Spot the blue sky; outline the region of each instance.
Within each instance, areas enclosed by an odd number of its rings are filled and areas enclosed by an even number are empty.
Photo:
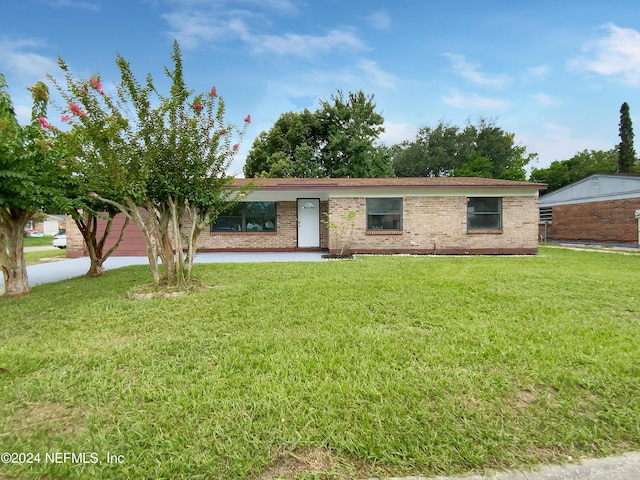
[[[31,104],[26,87],[50,73],[58,76],[57,56],[63,57],[77,76],[86,77],[99,72],[107,91],[119,79],[114,60],[117,52],[128,60],[141,82],[148,72],[161,84],[164,66],[169,64],[173,39],[179,40],[188,87],[207,93],[213,84],[227,104],[227,120],[240,125],[248,113],[253,119],[230,173],[239,174],[253,139],[263,130],[268,130],[283,112],[317,108],[319,99],[327,99],[340,88],[344,92],[361,90],[374,95],[378,110],[385,118],[385,132],[381,138],[387,145],[414,138],[419,126],[436,126],[440,119],[462,127],[468,119],[493,118],[502,129],[515,133],[518,142],[540,156],[534,166],[542,168],[585,149],[612,149],[618,142],[619,105],[628,101],[640,137],[640,81],[640,3],[636,0],[536,0],[459,0],[455,2],[420,0],[24,0],[5,2],[0,17],[0,72],[4,72],[20,121],[28,122]],[[60,112],[50,109],[51,122],[55,124]]]

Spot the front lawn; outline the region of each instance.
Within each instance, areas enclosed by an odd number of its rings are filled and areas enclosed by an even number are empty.
[[[37,264],[42,263],[49,263],[47,262],[62,260],[66,258],[66,250],[62,249],[57,249],[53,250],[49,250],[30,252],[24,252],[25,261],[28,266]]]
[[[39,237],[23,237],[24,247],[47,246],[52,246],[53,239],[53,235],[46,235]]]
[[[130,288],[151,281],[146,266],[109,271],[99,279],[82,278],[36,287],[28,297],[0,301],[0,451],[40,454],[39,462],[0,465],[0,477],[35,478],[343,479],[409,475],[453,475],[567,460],[640,449],[640,256],[543,248],[539,257],[364,257],[342,262],[196,265],[196,276],[211,287],[183,297],[135,301],[126,299]]]

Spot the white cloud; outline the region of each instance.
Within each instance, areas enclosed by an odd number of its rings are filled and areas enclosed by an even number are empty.
[[[183,48],[192,49],[205,42],[239,40],[247,45],[252,53],[258,55],[270,55],[304,57],[311,57],[315,55],[337,51],[357,51],[362,50],[366,47],[364,42],[359,38],[351,28],[335,29],[329,31],[323,35],[305,35],[293,33],[286,33],[279,35],[260,34],[252,33],[247,21],[251,18],[251,14],[236,11],[225,19],[215,15],[210,15],[205,11],[185,9],[162,15],[171,28],[170,37],[177,39]]]
[[[358,62],[358,68],[373,85],[378,87],[394,89],[399,81],[398,77],[379,68],[378,64],[376,61],[364,59]]]
[[[363,59],[356,63],[353,68],[345,68],[338,70],[317,70],[308,72],[303,75],[304,84],[309,86],[309,92],[316,92],[319,90],[324,90],[326,86],[330,85],[330,89],[338,88],[347,90],[354,89],[362,89],[365,91],[369,91],[375,88],[390,89],[394,89],[397,85],[399,81],[398,77],[381,69],[375,61]]]
[[[383,10],[379,10],[366,17],[366,19],[373,28],[380,30],[388,29],[391,25],[391,18],[387,12]]]
[[[185,9],[192,9],[196,8],[209,7],[212,13],[217,12],[219,16],[221,12],[230,11],[231,9],[246,8],[252,11],[260,10],[261,11],[274,11],[280,13],[287,14],[296,13],[299,9],[299,4],[294,0],[165,0],[165,3],[174,6],[176,11],[185,11]]]
[[[547,168],[554,160],[566,160],[571,158],[577,153],[585,149],[602,150],[607,150],[611,148],[606,141],[597,139],[590,137],[580,137],[572,128],[562,125],[549,122],[544,124],[537,126],[535,132],[526,132],[518,135],[518,140],[527,147],[528,152],[538,153],[538,160],[529,167],[542,168]]]
[[[457,108],[469,110],[490,110],[494,111],[499,110],[505,110],[508,108],[508,104],[505,100],[483,96],[473,93],[462,93],[456,90],[453,90],[447,95],[443,97],[442,101],[447,105]]]
[[[453,72],[458,76],[478,86],[487,87],[498,89],[504,88],[510,80],[508,76],[503,74],[495,75],[486,74],[479,70],[478,66],[468,62],[463,55],[445,53],[444,56],[450,60]]]
[[[550,107],[558,105],[560,103],[559,100],[550,95],[543,93],[538,93],[533,95],[533,99],[536,103],[538,105],[542,107]]]
[[[380,134],[380,140],[387,145],[394,145],[406,140],[414,140],[420,127],[408,123],[398,122],[393,122],[385,121],[383,126],[384,126],[385,131]]]
[[[214,19],[200,12],[181,12],[177,13],[166,14],[163,16],[172,29],[170,34],[172,38],[176,38],[184,48],[194,48],[204,42],[209,42],[222,39],[238,38],[246,42],[252,42],[252,38],[244,21],[240,18],[233,18],[226,20],[220,20]]]
[[[289,33],[282,35],[260,35],[251,38],[252,48],[252,52],[256,54],[274,54],[282,56],[288,55],[302,57],[311,57],[320,53],[326,53],[337,50],[356,51],[364,49],[365,45],[363,41],[357,37],[351,29],[345,29],[341,30],[335,29],[322,36],[302,35]]]
[[[538,65],[540,66],[531,67],[526,70],[524,77],[525,81],[537,80],[541,80],[547,77],[549,73],[553,70],[547,65]]]
[[[582,57],[569,60],[568,65],[570,69],[590,71],[601,75],[620,79],[623,83],[634,86],[640,86],[640,31],[628,28],[622,28],[610,23],[603,27],[609,32],[605,37],[588,44],[582,49],[588,53],[587,57]]]
[[[97,12],[101,10],[100,4],[94,1],[70,0],[48,0],[47,3],[48,6],[56,8],[75,8]]]
[[[249,4],[253,6],[254,9],[257,6],[267,10],[272,10],[277,11],[283,13],[293,13],[298,11],[298,3],[294,0],[244,0]]]
[[[14,76],[28,81],[43,80],[47,72],[51,72],[57,69],[57,63],[52,59],[47,57],[30,51],[42,46],[41,42],[29,38],[17,39],[0,38],[0,71],[9,72]]]

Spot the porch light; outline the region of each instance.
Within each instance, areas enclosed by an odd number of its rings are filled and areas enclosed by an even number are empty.
[[[307,202],[303,204],[302,208],[305,209],[315,209],[315,204],[311,202]]]

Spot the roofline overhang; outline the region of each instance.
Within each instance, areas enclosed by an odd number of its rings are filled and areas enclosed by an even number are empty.
[[[275,192],[280,191],[284,192],[309,191],[343,191],[398,190],[414,191],[417,190],[483,190],[490,189],[525,190],[538,191],[547,189],[547,185],[542,183],[519,182],[509,183],[494,183],[478,184],[468,183],[436,184],[430,185],[418,182],[414,183],[392,184],[394,183],[382,184],[358,184],[350,185],[337,183],[321,182],[315,183],[307,182],[280,184],[260,184],[260,179],[236,179],[230,183],[228,188],[232,189],[246,186],[254,182],[254,189],[264,191]]]

